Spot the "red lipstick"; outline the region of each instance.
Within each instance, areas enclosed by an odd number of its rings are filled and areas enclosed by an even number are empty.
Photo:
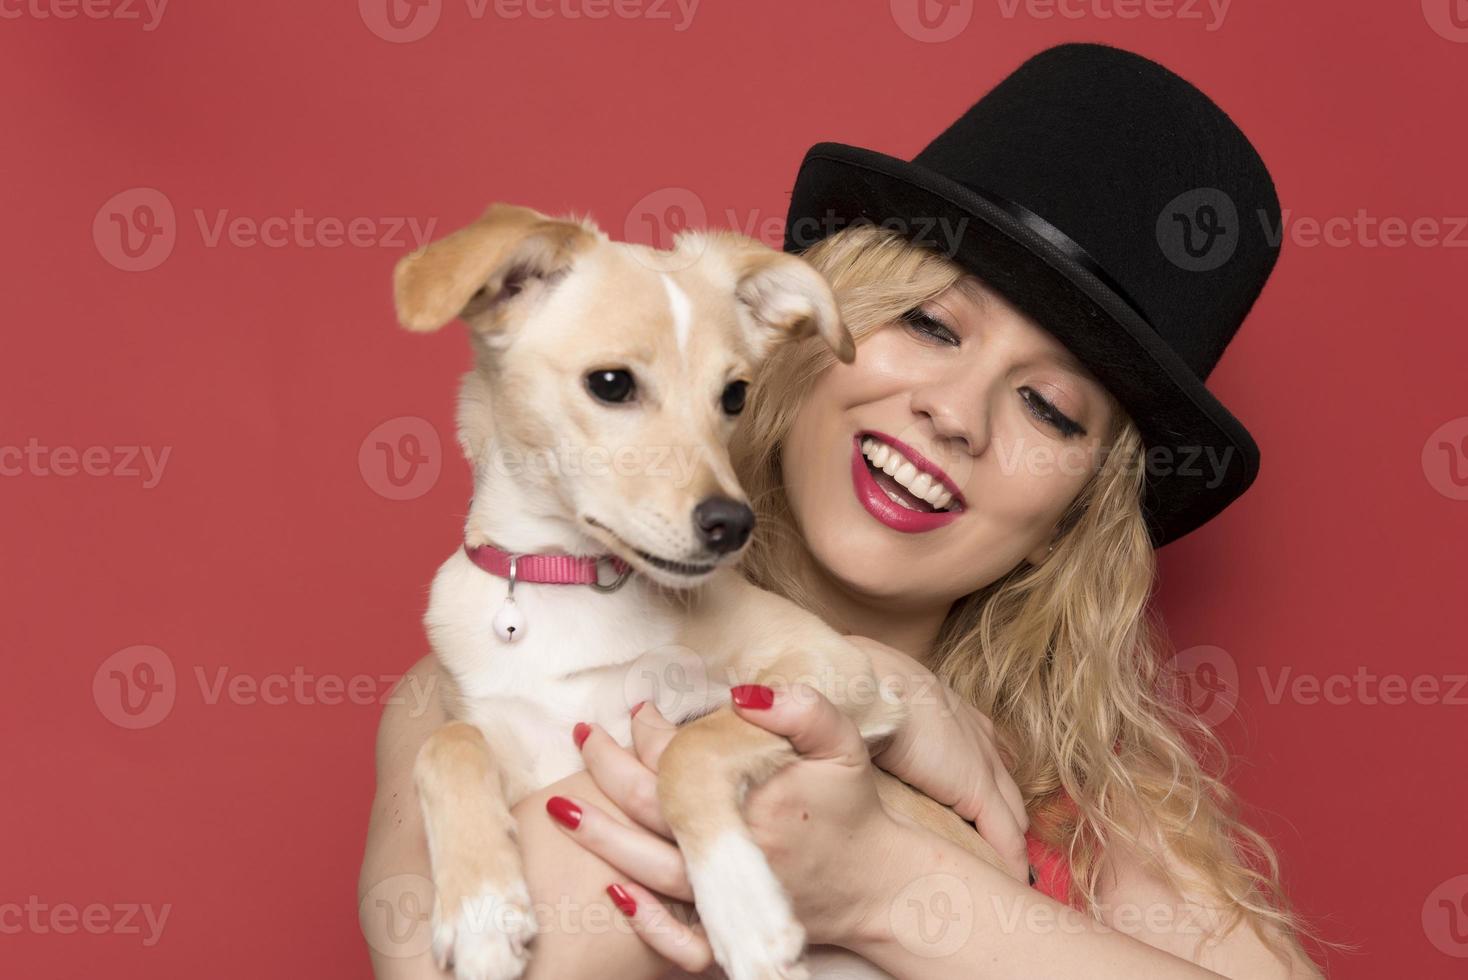
[[[892,500],[878,484],[868,468],[866,460],[861,451],[861,441],[864,433],[858,433],[853,440],[851,467],[854,490],[858,500],[873,517],[888,527],[903,533],[923,533],[949,524],[959,516],[961,509],[930,512],[912,510]],[[954,494],[955,503],[961,502],[961,497],[943,473],[923,469],[943,481],[945,488]],[[881,437],[897,448],[901,446],[896,441]],[[916,467],[920,458],[915,455],[910,457]]]

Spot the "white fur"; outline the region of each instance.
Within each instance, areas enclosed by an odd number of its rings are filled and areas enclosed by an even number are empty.
[[[525,634],[508,644],[493,632],[492,620],[508,591],[507,581],[482,571],[460,549],[441,566],[434,581],[425,621],[436,654],[454,676],[464,698],[464,719],[484,728],[502,764],[523,757],[529,770],[506,775],[525,792],[554,782],[580,769],[582,761],[568,733],[577,721],[597,722],[622,743],[630,742],[629,708],[640,699],[628,691],[625,667],[647,651],[668,646],[675,636],[678,611],[637,575],[616,592],[604,595],[588,587],[518,582],[515,591],[516,602],[525,616]]]
[[[693,319],[692,305],[688,296],[667,273],[661,273],[661,279],[668,297],[673,316],[674,330],[677,347],[681,357],[686,361],[688,341]]]
[[[504,894],[486,884],[476,896],[463,899],[457,910],[437,910],[432,941],[436,962],[453,962],[457,980],[512,980],[522,975],[529,959],[528,946],[537,929],[528,892],[522,882],[514,885]]]
[[[742,833],[730,831],[712,843],[698,858],[688,860],[689,879],[695,895],[698,912],[715,954],[732,980],[802,980],[810,975],[799,960],[804,946],[804,930],[794,918],[787,896],[757,845]]]

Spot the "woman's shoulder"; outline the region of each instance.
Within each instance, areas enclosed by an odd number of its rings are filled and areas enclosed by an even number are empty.
[[[386,768],[401,765],[410,765],[412,757],[430,733],[448,720],[443,705],[443,686],[447,679],[434,656],[428,655],[421,658],[400,677],[385,700],[377,731],[376,756],[379,774]]]

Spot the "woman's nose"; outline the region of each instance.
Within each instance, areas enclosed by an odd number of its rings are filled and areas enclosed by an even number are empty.
[[[956,448],[972,455],[979,455],[987,448],[990,438],[988,413],[979,378],[971,376],[965,379],[949,377],[917,388],[913,393],[911,405],[914,412],[928,418],[936,434],[946,442],[951,441]]]

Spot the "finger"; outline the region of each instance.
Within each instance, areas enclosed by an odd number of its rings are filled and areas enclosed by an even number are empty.
[[[1028,854],[1024,833],[1007,805],[997,793],[991,793],[973,820],[979,835],[996,851],[1006,871],[1019,880],[1027,880]]]
[[[651,831],[671,839],[671,831],[663,818],[657,798],[656,775],[634,754],[619,744],[598,725],[591,725],[580,745],[582,756],[588,772],[601,790],[626,815]]]
[[[571,838],[625,875],[673,898],[692,901],[692,893],[682,855],[676,845],[640,827],[631,826],[613,818],[603,810],[577,798],[554,796],[547,799],[546,808],[556,825]]]
[[[996,762],[993,768],[997,791],[1014,817],[1021,834],[1027,833],[1029,826],[1029,820],[1021,792],[1016,782],[1002,762]]]
[[[682,922],[652,893],[637,884],[628,882],[611,885],[607,890],[612,902],[627,919],[635,931],[651,949],[687,973],[700,974],[714,964],[710,945],[702,929]]]
[[[769,731],[787,737],[798,752],[807,758],[836,760],[850,765],[866,765],[869,761],[869,755],[856,725],[819,692],[807,685],[797,683],[777,691],[762,685],[739,685],[731,690],[735,711],[743,718]]]
[[[678,730],[677,726],[667,720],[652,701],[646,701],[633,709],[631,722],[633,745],[638,758],[653,772],[657,771],[661,754]]]

